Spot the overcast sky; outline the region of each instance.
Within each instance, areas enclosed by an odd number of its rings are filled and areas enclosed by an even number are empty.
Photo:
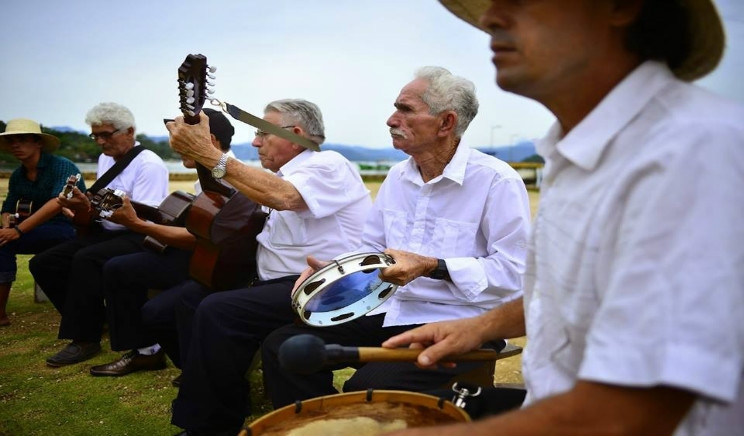
[[[214,96],[260,116],[265,102],[281,98],[305,98],[318,104],[324,114],[327,142],[370,147],[391,147],[385,122],[401,87],[411,80],[415,68],[425,65],[440,65],[475,82],[482,109],[464,136],[465,143],[478,147],[503,144],[542,136],[554,118],[540,104],[496,89],[487,36],[454,17],[434,0],[212,0],[208,1],[134,0],[115,2],[96,0],[17,0],[3,4],[0,53],[4,65],[0,71],[0,121],[21,117],[36,119],[46,126],[67,126],[88,132],[84,119],[86,111],[101,101],[116,101],[133,110],[140,133],[157,136],[167,134],[161,119],[178,115],[177,69],[188,53],[203,53],[217,70]],[[727,24],[729,47],[721,67],[700,84],[744,102],[744,0],[716,0]],[[252,141],[254,128],[236,121],[236,143]]]

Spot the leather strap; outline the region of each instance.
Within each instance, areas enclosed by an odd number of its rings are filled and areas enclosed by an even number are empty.
[[[107,185],[140,153],[146,149],[141,146],[136,146],[131,149],[96,181],[87,191],[94,194]]]
[[[282,128],[242,110],[236,106],[232,105],[228,103],[222,102],[225,111],[234,118],[264,131],[275,135],[299,145],[307,149],[315,151],[320,151],[319,145],[304,137],[298,135],[291,131]]]

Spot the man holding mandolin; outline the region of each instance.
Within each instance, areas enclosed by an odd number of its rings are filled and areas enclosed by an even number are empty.
[[[62,214],[62,208],[57,201],[57,196],[65,186],[70,174],[79,174],[79,170],[75,164],[67,159],[51,154],[60,146],[60,140],[53,135],[42,133],[40,124],[30,119],[13,119],[8,122],[5,132],[0,135],[0,149],[10,152],[20,161],[21,165],[13,171],[9,180],[8,193],[2,206],[2,229],[0,229],[0,327],[10,325],[6,310],[9,293],[17,273],[16,255],[37,253],[74,237],[75,233],[74,227],[68,218]],[[79,189],[85,189],[85,182],[81,179],[74,181]]]
[[[318,253],[328,256],[355,248],[361,242],[361,228],[371,204],[371,198],[355,166],[335,151],[319,151],[325,137],[322,113],[315,104],[304,100],[294,99],[270,102],[264,109],[264,120],[299,137],[298,142],[258,129],[252,146],[257,147],[262,166],[272,172],[248,166],[209,147],[207,116],[197,117],[198,124],[190,125],[181,117],[168,124],[171,148],[211,170],[213,177],[226,181],[270,212],[263,230],[257,237],[258,280],[249,288],[212,293],[197,305],[190,331],[179,331],[180,336],[192,336],[187,350],[183,350],[183,376],[178,396],[173,405],[172,423],[193,433],[236,434],[249,407],[250,389],[245,375],[264,337],[274,329],[294,320],[290,295],[294,282],[305,267],[307,254]]]
[[[148,304],[161,310],[159,322],[175,325],[173,305],[182,297],[175,286],[190,280],[189,265],[197,242],[195,236],[186,228],[187,216],[191,209],[194,197],[178,191],[173,193],[161,204],[160,209],[164,209],[167,201],[177,201],[180,206],[173,208],[180,213],[169,222],[161,223],[156,219],[149,219],[126,196],[122,200],[123,205],[112,213],[108,220],[125,226],[130,230],[149,236],[145,239],[148,250],[114,257],[103,265],[103,287],[111,348],[115,351],[127,351],[116,361],[91,367],[90,374],[96,376],[122,376],[135,371],[165,369],[167,354],[176,366],[180,367],[179,353],[177,341],[172,339],[174,335],[155,338],[143,325],[140,311],[143,305]],[[234,128],[225,115],[215,110],[204,109],[209,118],[210,142],[214,148],[232,156],[231,145]],[[195,168],[195,162],[183,157],[183,165],[188,168]],[[152,299],[148,301],[149,289],[163,290]],[[195,194],[202,194],[201,185],[198,180],[195,184]]]

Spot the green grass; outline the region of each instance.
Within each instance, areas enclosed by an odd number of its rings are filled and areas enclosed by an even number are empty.
[[[120,353],[110,351],[107,337],[102,341],[103,352],[87,362],[60,368],[47,367],[44,360],[61,349],[68,342],[56,339],[60,316],[50,302],[34,303],[33,279],[26,268],[30,256],[19,256],[18,278],[12,289],[8,308],[12,326],[0,328],[0,436],[69,435],[118,435],[147,436],[174,435],[180,430],[170,424],[170,404],[178,392],[170,383],[180,372],[169,363],[168,368],[160,371],[140,372],[117,378],[89,376],[89,368],[94,365],[110,362],[120,357]],[[264,396],[260,368],[249,374],[252,386],[253,415],[247,418],[249,422],[272,411],[270,404]],[[351,371],[339,371],[337,375],[337,384],[342,382]]]

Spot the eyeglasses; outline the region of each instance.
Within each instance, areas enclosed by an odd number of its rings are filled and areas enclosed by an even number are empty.
[[[271,134],[270,132],[267,132],[260,129],[255,130],[255,136],[262,139]],[[280,126],[280,128],[292,128],[297,127],[294,125],[289,125],[285,126]]]
[[[90,133],[89,137],[95,141],[99,139],[108,140],[117,133],[123,130],[124,129],[117,129],[117,130],[110,132]]]

